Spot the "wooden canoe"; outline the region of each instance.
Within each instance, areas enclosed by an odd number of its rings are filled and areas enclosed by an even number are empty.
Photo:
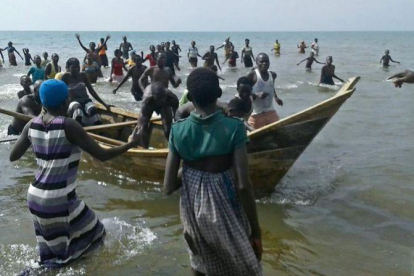
[[[256,191],[262,193],[272,192],[277,184],[288,171],[310,143],[329,121],[347,99],[354,93],[356,84],[361,77],[356,77],[348,80],[336,95],[324,101],[272,124],[249,133],[250,142],[247,147],[249,159],[250,175]],[[168,153],[167,142],[163,134],[159,119],[152,119],[151,124],[152,129],[150,146],[154,149],[132,149],[122,156],[111,163],[121,171],[127,170],[132,176],[143,180],[162,181],[164,174],[166,158]],[[139,114],[113,107],[109,113],[102,105],[96,104],[105,124],[113,124],[112,129],[97,127],[88,127],[88,132],[92,133],[103,148],[108,148],[123,143],[131,133]]]

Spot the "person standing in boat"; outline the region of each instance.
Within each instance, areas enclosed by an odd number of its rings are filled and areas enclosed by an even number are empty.
[[[164,84],[165,88],[168,88],[170,82],[175,89],[181,84],[181,79],[173,74],[170,68],[166,67],[166,54],[161,52],[157,57],[157,66],[151,67],[145,70],[139,80],[139,84],[141,89],[141,91],[145,91],[145,88],[149,77],[151,79],[151,83],[160,82]]]
[[[248,68],[253,67],[253,61],[255,61],[252,48],[249,44],[250,44],[250,40],[248,39],[245,40],[245,45],[242,50],[241,55],[241,62],[244,63],[245,67]]]
[[[335,85],[333,78],[335,78],[344,83],[344,80],[343,80],[335,75],[335,65],[331,64],[333,63],[333,59],[332,56],[328,56],[326,59],[326,65],[322,67],[321,71],[320,84]]]
[[[306,64],[306,70],[312,70],[312,66],[313,62],[315,62],[319,64],[324,64],[326,63],[322,63],[316,60],[314,52],[310,52],[310,56],[307,58],[306,58],[297,64],[297,66],[301,64],[302,62],[307,61]]]
[[[52,61],[47,64],[45,68],[45,75],[46,79],[54,79],[57,74],[61,72],[61,66],[58,65],[59,59],[59,55],[55,53],[53,53],[51,57]]]
[[[221,110],[217,108],[216,102],[222,93],[217,76],[210,70],[199,68],[191,72],[187,80],[189,96],[196,108],[187,119],[176,122],[172,127],[169,143],[169,152],[166,163],[164,182],[164,191],[168,196],[181,187],[180,214],[183,230],[183,234],[190,257],[191,268],[194,275],[216,275],[237,276],[241,275],[258,276],[263,275],[260,261],[262,253],[262,243],[253,188],[249,175],[248,160],[246,148],[248,141],[243,121],[237,118],[226,117]],[[182,160],[182,178],[178,177],[181,160]]]
[[[80,72],[80,61],[76,58],[70,58],[66,63],[66,73],[63,74],[62,81],[67,84],[69,91],[69,97],[70,102],[68,110],[68,116],[79,122],[82,126],[88,126],[101,124],[100,116],[98,115],[96,107],[88,95],[88,93],[99,102],[108,110],[110,110],[110,106],[105,103],[94,90],[87,76],[84,72]]]
[[[137,123],[137,125],[133,132],[137,134],[140,140],[139,145],[144,148],[148,148],[150,139],[150,120],[154,112],[161,116],[162,124],[164,129],[164,133],[167,140],[169,139],[172,122],[179,104],[179,101],[176,95],[164,86],[163,82],[154,82],[146,88],[144,95],[145,96],[142,102],[140,113]]]
[[[31,93],[22,97],[19,101],[16,108],[15,112],[29,116],[33,118],[39,115],[42,111],[42,107],[39,95],[39,89],[43,81],[39,80],[34,83],[35,84],[30,86]],[[27,123],[28,122],[15,117],[12,121],[8,128],[8,132],[7,135],[20,135],[24,128]]]
[[[137,145],[138,141],[137,137],[133,134],[131,141],[121,146],[104,149],[90,137],[80,124],[74,120],[66,117],[68,92],[67,84],[57,80],[47,80],[40,86],[40,100],[47,113],[33,119],[26,124],[22,133],[10,153],[9,160],[13,162],[20,159],[32,145],[39,167],[32,183],[30,184],[27,195],[28,206],[32,215],[37,242],[41,268],[57,268],[62,267],[78,259],[103,243],[105,232],[104,226],[95,214],[76,194],[77,185],[76,181],[77,171],[81,156],[83,150],[102,162],[118,156]],[[26,268],[20,275],[38,275],[34,268]]]
[[[7,50],[9,59],[9,62],[10,66],[17,66],[16,58],[14,52],[16,52],[20,57],[23,61],[23,57],[20,54],[15,48],[13,45],[14,44],[10,41],[8,44],[8,47],[7,47],[2,50]]]
[[[140,78],[147,68],[146,66],[142,64],[142,57],[138,55],[136,55],[134,60],[135,66],[134,66],[130,69],[128,71],[126,75],[123,79],[113,91],[113,94],[116,94],[117,90],[127,81],[129,77],[132,77],[132,82],[131,93],[136,101],[141,101],[143,98],[143,92],[140,87],[139,84],[139,80]],[[148,78],[144,79],[143,80],[145,88],[148,84]]]
[[[408,83],[413,84],[414,82],[414,72],[410,70],[405,70],[405,71],[395,74],[387,79],[390,80],[394,79],[393,82],[396,88],[401,88],[404,83]]]
[[[389,54],[390,52],[389,50],[385,50],[385,55],[383,55],[380,61],[380,64],[381,62],[383,67],[388,67],[390,61],[396,63],[400,64],[400,62],[396,61],[393,60]]]
[[[261,53],[257,56],[256,61],[257,69],[251,71],[247,76],[251,80],[253,87],[252,97],[253,99],[253,111],[247,123],[255,129],[257,129],[278,121],[279,117],[273,105],[274,100],[278,105],[283,106],[283,102],[277,95],[274,86],[274,84],[277,74],[269,70],[270,63],[268,55],[264,53]]]
[[[120,44],[119,49],[122,53],[123,57],[125,60],[128,59],[129,55],[129,51],[132,51],[133,49],[133,48],[130,42],[127,41],[127,37],[125,36],[123,36],[123,42]]]

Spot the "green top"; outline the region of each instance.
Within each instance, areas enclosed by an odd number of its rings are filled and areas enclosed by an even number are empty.
[[[230,154],[245,144],[249,141],[243,121],[242,119],[231,117],[227,117],[218,109],[215,113],[207,117],[202,118],[193,111],[187,119],[178,121],[173,124],[169,140],[169,149],[179,155],[185,161],[194,161],[202,159],[209,156],[214,156]]]
[[[189,102],[187,95],[188,95],[188,91],[189,90],[185,89],[181,98],[179,102],[179,106],[181,106],[187,103],[188,102]]]

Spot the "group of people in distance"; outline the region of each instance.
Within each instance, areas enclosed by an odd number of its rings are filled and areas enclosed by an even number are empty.
[[[65,72],[60,71],[58,54],[53,54],[50,62],[44,54],[43,67],[40,56],[27,57],[36,64],[19,80],[23,90],[18,92],[19,100],[16,111],[34,118],[28,123],[15,117],[9,127],[9,134],[21,134],[10,154],[11,162],[20,159],[31,145],[37,158],[39,167],[34,180],[29,188],[27,200],[33,219],[39,249],[41,269],[57,268],[68,264],[101,244],[105,234],[105,227],[89,207],[75,193],[77,169],[82,149],[102,162],[115,157],[134,147],[148,148],[150,139],[150,120],[154,112],[161,116],[169,151],[165,168],[164,190],[167,195],[181,188],[180,212],[184,236],[190,257],[191,266],[194,275],[262,275],[261,261],[262,249],[261,235],[252,186],[249,176],[246,146],[248,132],[276,122],[279,118],[273,103],[283,106],[283,102],[276,93],[274,84],[277,74],[269,70],[270,60],[266,53],[261,53],[254,57],[248,38],[242,50],[242,61],[246,67],[253,67],[248,73],[237,80],[237,94],[228,104],[219,101],[222,95],[217,70],[220,66],[214,46],[202,57],[205,61],[204,68],[196,68],[199,55],[194,40],[187,52],[188,60],[194,68],[186,80],[186,91],[181,100],[168,88],[170,84],[176,88],[180,86],[182,80],[175,75],[175,69],[179,70],[179,53],[182,49],[174,41],[150,47],[150,53],[146,55],[131,52],[131,59],[124,61],[133,49],[126,37],[115,52],[111,73],[116,75],[116,71],[128,70],[122,78],[110,77],[119,82],[113,94],[131,77],[132,81],[131,93],[136,101],[142,101],[139,119],[127,142],[120,146],[104,149],[86,133],[82,126],[101,124],[100,117],[89,95],[110,110],[111,106],[104,102],[94,89],[89,71],[95,73],[97,79],[101,73],[100,67],[108,65],[106,55],[108,36],[96,47],[92,41],[87,48],[83,46],[79,35],[75,36],[86,54],[82,72],[80,61],[76,58],[67,59]],[[336,79],[332,58],[328,56],[327,63],[322,70],[321,82],[332,83],[332,77]],[[401,87],[403,83],[414,83],[414,72],[406,71],[393,76],[396,87]],[[233,42],[228,37],[220,48],[224,48],[226,59],[236,59]],[[310,69],[319,50],[316,39],[310,57],[299,62],[307,61],[306,67]],[[384,64],[393,61],[387,53],[381,60]],[[274,51],[280,55],[280,43],[276,40]],[[21,275],[30,275],[32,268],[26,268]],[[150,60],[150,68],[142,64],[146,60]],[[30,55],[29,50],[25,49],[23,54]]]

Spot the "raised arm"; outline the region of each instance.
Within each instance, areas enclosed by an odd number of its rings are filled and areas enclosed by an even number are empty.
[[[132,68],[129,70],[128,71],[126,75],[118,85],[113,91],[113,94],[116,94],[117,90],[125,83],[132,74],[131,71],[134,69]]]
[[[249,173],[247,152],[245,144],[234,151],[233,160],[235,171],[237,178],[236,184],[236,188],[240,197],[240,200],[249,222],[251,229],[251,237],[249,237],[254,251],[256,255],[259,260],[261,259],[262,252],[261,233],[257,213],[256,206],[255,197],[252,184],[250,178]]]
[[[107,50],[106,42],[107,44],[107,41],[112,37],[109,35],[107,35],[105,40],[103,44],[99,47],[98,47],[96,51],[98,52],[104,48]]]
[[[131,148],[137,146],[139,140],[134,132],[132,136],[132,141],[120,146],[114,147],[107,149],[102,148],[83,128],[80,124],[71,118],[66,118],[65,131],[67,138],[71,143],[76,145],[94,157],[101,161],[105,161],[113,158],[125,152]]]
[[[80,35],[78,34],[79,33],[75,34],[76,39],[78,40],[79,44],[83,50],[87,53],[89,53],[89,51],[82,43],[80,39]]]
[[[30,140],[28,138],[28,133],[32,120],[30,120],[26,125],[23,130],[14,146],[13,147],[11,151],[9,156],[9,160],[12,162],[20,159],[29,148],[31,144]]]

